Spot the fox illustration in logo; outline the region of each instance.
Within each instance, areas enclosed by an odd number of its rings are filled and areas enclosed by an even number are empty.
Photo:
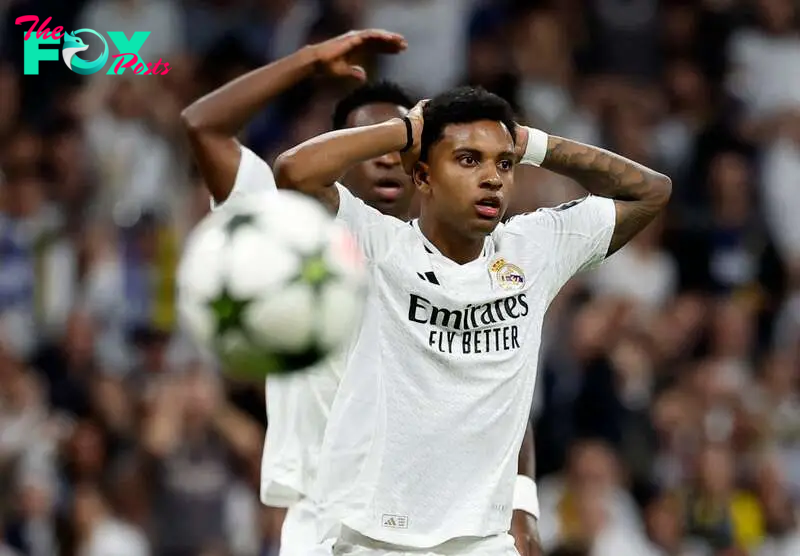
[[[108,60],[109,50],[108,45],[104,37],[99,33],[91,29],[81,29],[64,35],[64,43],[62,49],[62,57],[68,68],[81,75],[88,75],[94,73],[104,66]],[[77,34],[88,32],[100,38],[104,45],[104,51],[95,61],[87,61],[80,58],[77,54],[90,48]]]

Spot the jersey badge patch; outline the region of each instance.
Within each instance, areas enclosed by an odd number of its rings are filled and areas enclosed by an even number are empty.
[[[490,266],[490,270],[496,283],[502,288],[506,290],[519,290],[523,288],[525,284],[525,276],[523,270],[518,266],[508,262],[504,258],[499,258]]]

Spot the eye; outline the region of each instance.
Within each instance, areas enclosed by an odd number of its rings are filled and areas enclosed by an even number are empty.
[[[504,171],[509,171],[513,169],[513,163],[510,159],[505,159],[500,161],[500,168]]]
[[[470,155],[464,155],[459,158],[459,160],[463,165],[468,166],[473,166],[477,164],[477,160],[474,156]]]

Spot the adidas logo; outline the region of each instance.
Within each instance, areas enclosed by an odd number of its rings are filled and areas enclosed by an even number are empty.
[[[382,517],[382,526],[387,528],[404,529],[408,529],[408,517],[399,515],[389,514],[384,514]]]
[[[438,279],[432,271],[423,273],[417,273],[419,278],[425,281],[427,281],[435,285],[440,285]]]

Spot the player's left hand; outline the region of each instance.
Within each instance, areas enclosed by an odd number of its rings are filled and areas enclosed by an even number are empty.
[[[351,31],[347,33],[312,46],[315,58],[321,70],[330,75],[337,77],[352,77],[362,81],[366,80],[366,71],[362,65],[367,55],[372,53],[395,54],[407,49],[407,42],[403,35],[379,29],[366,29],[368,30]]]
[[[540,545],[539,540],[538,529],[536,523],[536,519],[525,512],[520,510],[515,510],[513,514],[511,528],[511,533],[515,541],[515,547],[521,556],[542,556],[543,552]]]
[[[517,124],[515,134],[515,154],[517,158],[517,161],[521,160],[526,150],[528,141],[528,128],[518,123]]]

